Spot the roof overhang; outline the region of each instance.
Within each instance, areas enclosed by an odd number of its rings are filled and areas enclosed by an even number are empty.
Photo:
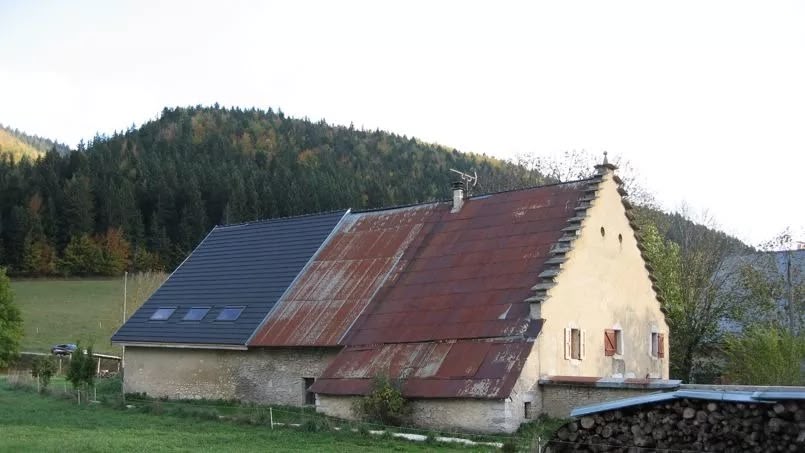
[[[145,347],[158,348],[181,349],[205,349],[228,350],[239,350],[244,351],[248,349],[246,345],[220,344],[203,344],[181,343],[169,343],[147,342],[129,342],[113,341],[111,344],[126,347]]]

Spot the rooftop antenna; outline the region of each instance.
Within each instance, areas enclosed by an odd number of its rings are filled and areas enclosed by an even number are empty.
[[[451,168],[450,171],[456,173],[460,176],[461,181],[465,184],[465,187],[469,190],[470,187],[476,187],[478,180],[477,172],[473,169],[473,175],[468,174]]]

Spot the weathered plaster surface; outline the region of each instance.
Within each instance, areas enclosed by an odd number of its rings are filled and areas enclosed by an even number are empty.
[[[668,327],[653,290],[639,250],[611,173],[607,173],[600,185],[600,189],[590,208],[560,274],[555,278],[556,286],[549,290],[549,296],[539,309],[540,316],[547,320],[536,343],[539,350],[539,375],[606,376],[668,378],[668,346],[673,339],[668,339]],[[564,355],[564,329],[570,326],[585,330],[585,358],[581,360],[567,360]],[[624,339],[623,355],[604,356],[604,330],[616,327],[622,328]],[[652,358],[650,346],[652,330],[666,334],[664,359]],[[605,232],[603,236],[599,233],[602,226]]]
[[[126,347],[126,368],[124,372],[124,391],[145,393],[154,397],[166,397],[176,399],[194,399],[198,398],[231,399],[268,404],[303,405],[305,401],[304,378],[317,378],[338,352],[333,349],[306,348],[292,349],[257,349],[246,351],[230,351],[186,349]]]

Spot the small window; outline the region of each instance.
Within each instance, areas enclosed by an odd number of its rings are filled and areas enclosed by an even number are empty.
[[[618,234],[618,239],[620,244],[621,243],[622,245],[623,239],[623,238],[622,234]]]
[[[305,396],[305,405],[316,405],[316,397],[315,393],[310,391],[310,387],[314,384],[315,380],[314,378],[304,378]]]
[[[585,333],[583,330],[576,328],[565,328],[565,359],[583,360],[585,356]]]
[[[524,402],[524,418],[527,419],[531,419],[532,417],[531,402]]]
[[[651,353],[652,357],[659,358],[664,358],[665,352],[665,335],[661,333],[652,332],[651,337]]]
[[[606,329],[605,332],[604,344],[605,348],[605,356],[623,355],[623,339],[622,330],[618,329]]]
[[[176,309],[175,307],[170,308],[166,308],[160,307],[154,312],[150,318],[150,320],[165,320],[169,319]]]
[[[605,228],[602,226],[600,229],[600,233],[603,238],[605,235]]]
[[[232,321],[237,320],[244,309],[244,307],[224,307],[219,314],[216,319],[218,321]]]
[[[210,309],[210,307],[193,307],[188,310],[186,315],[184,316],[183,320],[188,321],[199,321],[203,319],[206,315]]]

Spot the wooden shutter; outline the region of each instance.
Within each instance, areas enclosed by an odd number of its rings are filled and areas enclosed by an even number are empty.
[[[605,352],[605,356],[612,356],[616,354],[617,348],[617,343],[616,334],[615,330],[609,329],[605,329],[605,336],[604,338],[605,342],[604,347]]]
[[[571,359],[571,329],[565,327],[564,332],[564,351],[565,359]]]
[[[586,331],[584,330],[580,330],[579,353],[579,358],[580,360],[584,360],[586,356]]]
[[[665,356],[665,334],[661,333],[658,333],[658,344],[657,357],[660,358],[664,358]]]

